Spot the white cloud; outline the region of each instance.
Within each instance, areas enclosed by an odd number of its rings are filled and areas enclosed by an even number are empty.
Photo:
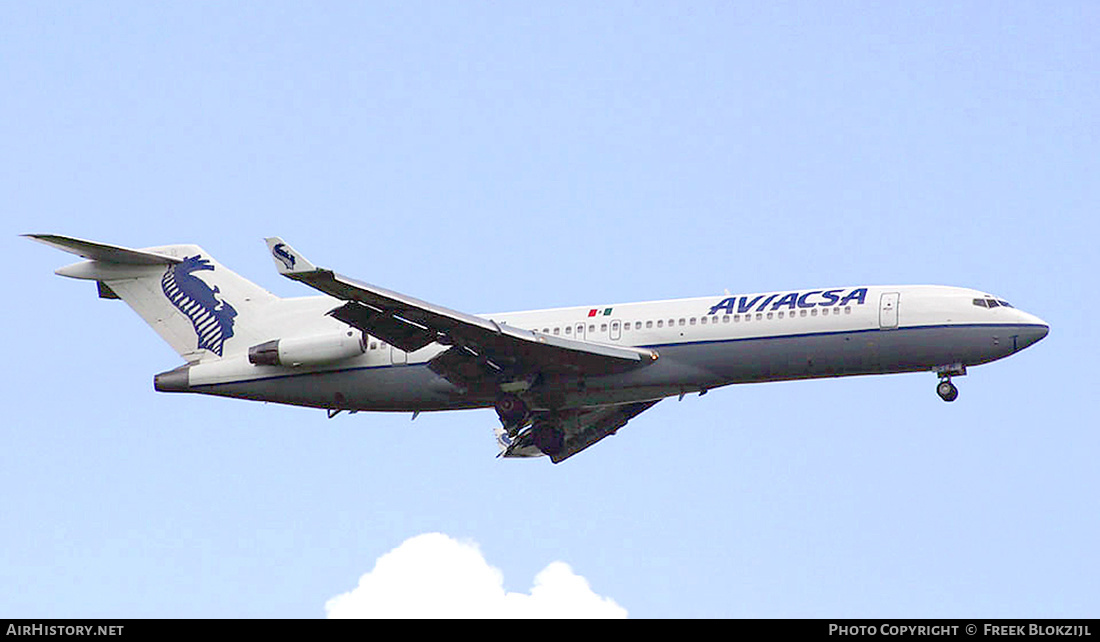
[[[586,579],[578,575],[564,562],[553,562],[536,575],[530,594],[505,592],[501,572],[488,564],[475,543],[458,541],[440,533],[429,533],[412,537],[378,559],[373,570],[361,577],[357,588],[328,600],[324,606],[328,618],[625,618],[628,612],[609,598],[599,596],[592,591]]]

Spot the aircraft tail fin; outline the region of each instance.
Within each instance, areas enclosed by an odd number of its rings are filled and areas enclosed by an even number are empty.
[[[147,248],[139,250],[57,235],[29,234],[28,238],[88,259],[59,269],[55,273],[66,277],[96,281],[100,297],[122,299],[150,325],[182,357],[190,362],[213,359],[245,352],[251,346],[271,338],[266,330],[267,306],[280,300],[275,295],[222,266],[201,248],[194,245],[171,245]]]

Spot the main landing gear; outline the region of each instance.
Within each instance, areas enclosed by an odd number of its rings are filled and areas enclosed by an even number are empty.
[[[514,438],[529,420],[531,415],[530,411],[526,403],[515,394],[501,394],[495,404],[495,409],[504,428],[510,437]]]
[[[966,374],[966,370],[965,365],[959,364],[952,364],[954,365],[938,367],[934,369],[941,381],[937,384],[937,394],[946,402],[952,402],[957,399],[959,392],[957,388],[951,381],[951,376],[962,376]]]
[[[559,422],[549,418],[540,418],[536,419],[532,427],[534,442],[537,448],[544,454],[548,456],[553,456],[558,454],[564,449],[565,435]]]
[[[528,406],[518,395],[506,393],[498,397],[494,407],[503,426],[510,438],[515,439],[524,427],[531,423],[530,434],[535,445],[544,455],[553,456],[562,452],[565,444],[565,434],[560,421],[554,413],[541,413],[535,418]]]

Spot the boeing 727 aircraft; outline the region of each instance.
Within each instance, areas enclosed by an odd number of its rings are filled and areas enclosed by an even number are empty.
[[[225,268],[195,245],[171,245],[137,250],[61,236],[33,234],[29,238],[89,259],[57,270],[58,275],[97,282],[100,297],[126,301],[188,363],[154,377],[156,391],[189,392],[322,408],[331,415],[364,410],[414,412],[494,407],[501,423],[494,429],[504,457],[548,456],[556,464],[601,440],[662,399],[739,383],[925,371],[938,374],[937,393],[947,402],[959,395],[952,377],[966,374],[967,368],[1004,358],[1041,340],[1049,331],[1047,323],[995,296],[972,289],[941,286],[850,286],[621,304],[603,303],[587,306],[485,315],[465,314],[349,278],[315,266],[278,237],[266,240],[279,273],[322,292],[319,296],[281,299]]]

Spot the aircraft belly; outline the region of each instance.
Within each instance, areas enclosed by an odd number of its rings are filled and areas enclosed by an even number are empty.
[[[361,368],[338,371],[306,373],[193,388],[194,392],[313,407],[353,410],[394,411],[428,411],[466,408],[484,405],[465,397],[460,390],[429,370],[424,364],[377,368]]]
[[[598,389],[647,388],[653,390],[696,390],[731,384],[792,379],[925,371],[941,365],[956,363],[976,365],[1003,358],[1033,342],[1029,328],[1021,326],[961,325],[942,325],[921,327],[749,338],[655,346],[661,358],[651,366],[623,374],[588,380],[589,397],[599,397]]]

